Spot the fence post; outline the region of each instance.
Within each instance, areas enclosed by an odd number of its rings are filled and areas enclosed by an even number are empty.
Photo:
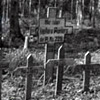
[[[59,61],[57,69],[56,80],[55,94],[55,95],[59,95],[60,94],[62,90],[62,86],[63,74],[63,69],[64,65],[63,61],[65,57],[64,54],[64,46],[63,45],[59,47],[61,48],[58,49],[58,57]]]
[[[52,82],[52,78],[53,78],[52,74],[51,74],[53,70],[52,70],[54,66],[53,64],[47,64],[46,62],[50,59],[54,59],[54,55],[55,57],[54,52],[54,44],[45,44],[45,56],[44,60],[45,58],[44,65],[44,70],[45,68],[44,75],[44,79],[43,86],[45,86],[48,82],[48,81]]]
[[[86,64],[85,68],[85,71],[83,71],[83,86],[84,84],[83,90],[84,92],[88,92],[89,91],[89,87],[90,77],[90,69],[91,59],[91,55],[89,51],[85,54],[84,61],[85,66]]]
[[[27,78],[25,79],[27,79],[26,84],[26,96],[25,100],[31,100],[31,96],[32,84],[32,72],[33,62],[33,58],[31,54],[27,57],[27,65],[28,69],[26,70],[28,70],[27,74]]]

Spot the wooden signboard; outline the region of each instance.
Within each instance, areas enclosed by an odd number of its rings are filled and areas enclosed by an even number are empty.
[[[51,7],[47,9],[47,18],[41,18],[40,21],[39,26],[40,24],[39,29],[39,43],[60,43],[64,42],[64,35],[66,34],[70,34],[74,31],[71,30],[73,30],[73,26],[67,25],[66,24],[66,20],[65,19],[60,17],[61,18],[57,18],[56,14],[57,8],[53,7]]]
[[[64,33],[65,35],[67,31],[68,30],[64,28],[65,22],[65,20],[61,18],[62,19],[58,18],[60,19],[54,18],[49,18],[45,19],[40,19],[40,23],[39,36],[39,43],[50,43],[48,42],[52,43],[50,42],[55,43],[59,43],[60,41],[60,43],[64,41]]]

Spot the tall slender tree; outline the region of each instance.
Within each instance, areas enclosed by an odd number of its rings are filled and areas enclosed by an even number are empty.
[[[1,42],[2,32],[2,0],[0,0],[0,48],[2,45],[2,40]]]
[[[24,40],[24,38],[22,34],[21,33],[19,23],[19,15],[18,17],[19,11],[19,0],[11,0],[11,9],[10,14],[11,12],[10,17],[10,38],[9,45],[11,45],[11,43],[14,43],[15,46],[17,42],[15,41],[18,39]]]
[[[95,29],[95,21],[97,9],[98,4],[98,0],[94,0],[93,4],[94,2],[94,6],[93,17],[93,26]]]
[[[0,33],[2,30],[2,0],[0,0]]]

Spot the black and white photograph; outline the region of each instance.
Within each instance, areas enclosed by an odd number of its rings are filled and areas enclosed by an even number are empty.
[[[100,100],[100,0],[0,0],[0,100]]]

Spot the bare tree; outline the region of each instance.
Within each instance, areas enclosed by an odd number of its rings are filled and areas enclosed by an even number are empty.
[[[2,30],[2,0],[0,0],[0,33]]]
[[[95,21],[97,9],[98,4],[98,0],[94,0],[93,4],[94,2],[94,6],[93,17],[93,26],[95,29]]]
[[[1,37],[2,35],[2,0],[0,0],[0,48],[2,45]]]
[[[10,18],[10,38],[9,45],[11,45],[11,43],[14,43],[15,46],[16,44],[19,40],[19,39],[24,40],[24,38],[22,34],[21,33],[19,23],[19,15],[18,17],[19,11],[19,0],[11,0],[11,5]],[[16,42],[16,40],[17,40],[17,41]]]

